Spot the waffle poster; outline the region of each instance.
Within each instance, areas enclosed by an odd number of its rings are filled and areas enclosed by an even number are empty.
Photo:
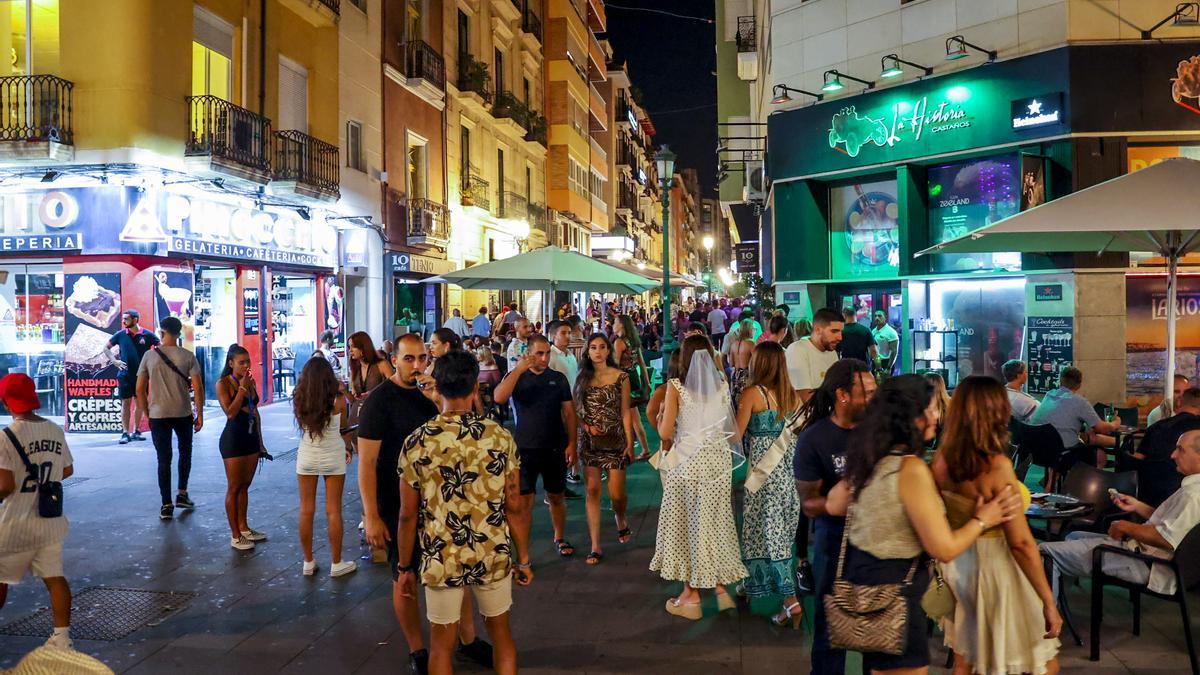
[[[66,342],[65,351],[66,427],[70,432],[118,432],[122,431],[121,402],[117,395],[118,370],[104,355],[111,335],[121,329],[121,275],[117,273],[68,274],[64,276]]]

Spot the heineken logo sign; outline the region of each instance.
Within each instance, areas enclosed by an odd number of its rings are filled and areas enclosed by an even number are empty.
[[[926,134],[941,134],[970,127],[974,119],[965,105],[970,96],[966,87],[956,86],[947,90],[943,98],[924,97],[896,102],[880,113],[866,114],[859,113],[854,106],[845,107],[832,117],[828,140],[831,148],[852,157],[857,157],[864,146],[873,145],[882,148],[889,148],[908,141],[920,141]]]
[[[1011,102],[1011,129],[1018,130],[1063,123],[1062,104],[1062,92],[1035,97],[1015,100]]]

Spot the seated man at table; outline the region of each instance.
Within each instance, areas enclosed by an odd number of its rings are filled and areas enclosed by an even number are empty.
[[[1002,373],[1006,381],[1006,391],[1012,411],[1012,417],[1027,424],[1039,405],[1038,400],[1021,390],[1028,380],[1028,370],[1026,364],[1017,358],[1003,364]]]
[[[1147,423],[1147,428],[1164,419],[1170,418],[1174,413],[1171,406],[1171,402],[1165,398],[1148,414]],[[1179,374],[1175,374],[1173,380],[1173,402],[1177,406],[1184,390],[1189,387],[1189,381],[1186,376]]]
[[[1120,546],[1162,559],[1170,559],[1175,549],[1200,521],[1200,429],[1184,433],[1177,441],[1171,456],[1179,473],[1183,475],[1181,486],[1171,497],[1155,508],[1128,495],[1118,494],[1112,500],[1122,511],[1147,519],[1141,525],[1130,520],[1118,520],[1111,525],[1107,536],[1088,532],[1072,532],[1065,541],[1042,543],[1039,549],[1054,562],[1053,584],[1057,592],[1059,576],[1063,574],[1078,577],[1090,576],[1092,569],[1092,551],[1099,545]],[[1106,555],[1104,565],[1105,573],[1133,583],[1147,583],[1151,591],[1167,594],[1175,591],[1175,579],[1168,569],[1158,565],[1151,567],[1139,560],[1117,555]]]
[[[1083,381],[1082,373],[1077,367],[1067,366],[1061,370],[1059,377],[1059,387],[1047,393],[1028,423],[1035,426],[1051,424],[1061,436],[1064,447],[1072,457],[1057,469],[1065,471],[1076,461],[1081,461],[1103,469],[1107,458],[1104,448],[1114,447],[1115,439],[1110,434],[1119,428],[1119,423],[1102,420],[1089,401],[1078,393]],[[1082,430],[1089,432],[1088,444],[1084,444],[1079,437]]]
[[[1155,508],[1180,488],[1181,477],[1171,459],[1176,443],[1183,434],[1195,430],[1200,430],[1200,388],[1189,388],[1179,393],[1175,398],[1174,410],[1176,414],[1151,425],[1145,432],[1136,452],[1117,455],[1117,471],[1135,470],[1138,475],[1138,494],[1142,501]]]

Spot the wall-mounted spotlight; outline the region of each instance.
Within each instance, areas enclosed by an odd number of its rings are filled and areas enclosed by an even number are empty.
[[[987,60],[989,63],[995,61],[998,53],[994,50],[988,50],[984,48],[966,41],[962,35],[956,35],[947,39],[945,43],[946,60],[950,61],[962,59],[969,55],[968,48],[972,49],[987,55]]]
[[[913,62],[902,59],[896,54],[889,54],[881,58],[881,68],[880,79],[886,79],[901,76],[903,72],[902,64],[914,67],[922,71],[925,77],[933,74],[933,68],[924,66]]]
[[[823,75],[823,82],[822,91],[827,92],[835,92],[844,89],[845,87],[841,80],[843,78],[863,84],[867,90],[873,89],[876,83],[866,80],[842,73],[835,69],[826,71]]]
[[[1167,23],[1171,21],[1173,26],[1195,26],[1200,24],[1200,2],[1184,2],[1177,5],[1174,12],[1147,30],[1142,30],[1141,35],[1142,39],[1151,39],[1153,32]]]
[[[789,96],[789,92],[793,92],[803,94],[814,98],[818,101],[823,99],[823,94],[814,93],[804,90],[790,87],[785,85],[775,85],[773,89],[773,98],[771,101],[772,104],[777,105],[788,103],[794,100]]]

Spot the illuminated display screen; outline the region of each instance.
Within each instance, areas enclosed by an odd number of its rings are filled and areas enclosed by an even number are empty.
[[[896,180],[887,180],[867,183],[857,183],[830,188],[831,265],[833,277],[838,279],[889,278],[898,276],[899,260],[899,207],[896,197]]]
[[[931,168],[928,173],[930,235],[932,243],[940,243],[957,238],[1015,214],[1020,210],[1020,163],[1017,155],[1013,154],[977,160],[947,164]],[[1015,253],[975,253],[971,254],[946,254],[933,256],[933,272],[966,272],[997,269],[1019,270],[1021,265],[1020,255]]]

